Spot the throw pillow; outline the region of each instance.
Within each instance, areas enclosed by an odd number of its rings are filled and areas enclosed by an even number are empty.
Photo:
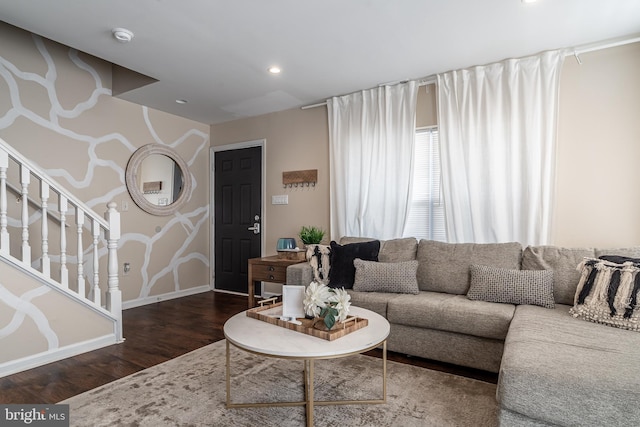
[[[418,294],[419,290],[416,276],[418,265],[417,260],[392,263],[387,263],[368,261],[364,261],[358,258],[354,260],[355,274],[355,278],[353,287],[353,291],[372,292],[399,293]]]
[[[575,295],[574,305],[569,312],[575,317],[594,322],[635,331],[640,331],[640,309],[638,305],[638,298],[640,290],[640,263],[630,258],[604,257],[624,262],[618,263],[604,259],[586,258],[576,267],[582,273]]]
[[[314,281],[327,285],[330,271],[330,257],[331,251],[330,246],[318,244],[307,245],[306,258],[312,268]]]
[[[470,271],[471,277],[470,288],[466,296],[472,300],[478,300],[502,303],[538,305],[547,308],[554,308],[553,283],[553,270],[518,270],[501,268],[482,265],[470,265]]]
[[[330,262],[331,266],[329,274],[329,286],[335,288],[339,288],[352,289],[355,277],[354,259],[358,258],[369,261],[378,261],[378,255],[380,247],[380,241],[374,241],[341,245],[332,240],[330,244],[331,250]]]

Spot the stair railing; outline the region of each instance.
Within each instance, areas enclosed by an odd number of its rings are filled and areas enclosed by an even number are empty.
[[[26,270],[36,270],[46,279],[47,283],[54,283],[66,292],[72,292],[81,300],[97,309],[107,312],[116,321],[115,334],[117,343],[123,341],[122,326],[122,296],[119,288],[117,248],[120,237],[120,216],[115,202],[109,202],[103,218],[35,165],[0,137],[0,255],[19,263]],[[60,225],[59,279],[52,277],[49,244],[49,202],[52,192],[58,193],[57,220]],[[20,259],[11,254],[11,234],[9,230],[8,203],[7,190],[18,193],[21,205],[20,225],[21,233]],[[70,212],[75,218],[75,230],[77,239],[76,270],[76,289],[72,290],[69,285],[69,272],[67,246],[67,228],[72,228],[67,223],[67,216]],[[41,212],[40,231],[41,252],[39,269],[32,266],[31,243],[35,236],[30,236],[29,205]],[[105,307],[102,307],[100,282],[101,274],[99,266],[101,236],[105,241],[107,260],[107,286]],[[86,284],[84,238],[85,224],[91,227],[91,245],[87,249],[92,256],[92,266],[93,272],[88,293]],[[19,166],[19,188],[7,182],[8,172],[10,165],[9,158]],[[32,197],[29,193],[29,187],[32,177],[39,181],[40,189],[38,197]]]

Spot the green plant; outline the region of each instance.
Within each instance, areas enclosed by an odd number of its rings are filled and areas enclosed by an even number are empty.
[[[299,232],[299,236],[302,241],[305,245],[314,244],[319,244],[324,237],[325,231],[317,227],[313,226],[303,226]]]

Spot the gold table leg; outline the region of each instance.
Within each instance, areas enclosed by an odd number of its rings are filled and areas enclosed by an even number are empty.
[[[356,400],[322,401],[315,401],[314,396],[314,359],[304,359],[304,396],[305,400],[301,401],[287,402],[266,402],[244,403],[231,403],[230,358],[230,347],[228,339],[226,342],[226,408],[274,407],[305,406],[306,412],[306,423],[307,427],[313,427],[313,416],[314,406],[339,405],[362,404],[383,404],[387,402],[386,395],[387,359],[387,342],[383,340],[383,370],[382,399]]]
[[[314,400],[314,360],[310,358],[309,363],[309,371],[308,375],[309,377],[307,385],[308,385],[308,390],[306,393],[307,397],[306,408],[306,413],[307,427],[313,427],[313,422]]]

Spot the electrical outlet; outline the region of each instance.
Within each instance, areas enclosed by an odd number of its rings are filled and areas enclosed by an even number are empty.
[[[131,266],[129,262],[125,262],[123,265],[123,275],[128,275],[131,269]]]

